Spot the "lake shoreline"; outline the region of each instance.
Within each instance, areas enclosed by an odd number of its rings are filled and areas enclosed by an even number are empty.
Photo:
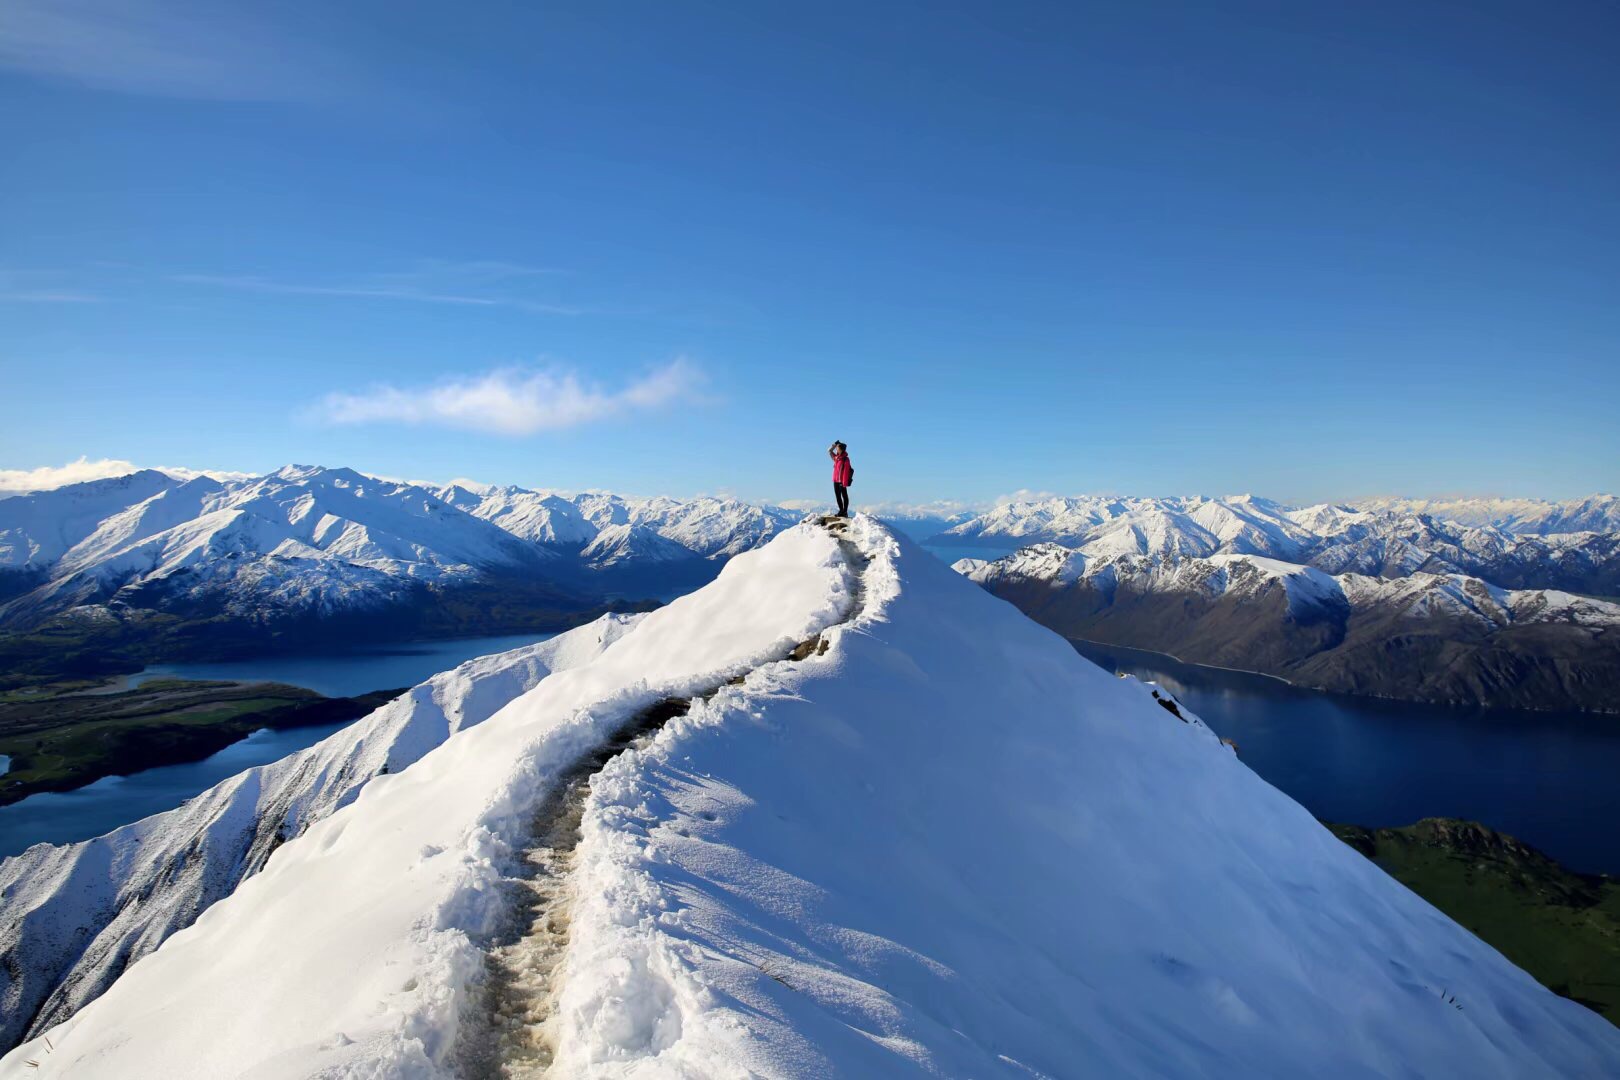
[[[1294,682],[1283,677],[1266,672],[1204,663],[1188,660],[1171,653],[1077,637],[1065,637],[1069,641],[1103,648],[1123,649],[1169,659],[1181,664],[1203,668],[1214,671],[1230,672],[1275,680],[1293,688],[1322,693],[1337,693],[1337,692]],[[1343,695],[1353,697],[1360,695]]]
[[[1271,672],[1213,664],[1185,658],[1162,650],[1080,637],[1055,631],[1068,641],[1108,649],[1118,649],[1170,660],[1182,665],[1273,680],[1300,691],[1326,695],[1353,701],[1371,701],[1468,711],[1538,714],[1577,714],[1611,719],[1620,724],[1620,702],[1612,709],[1585,708],[1575,704],[1540,706],[1529,704],[1501,705],[1477,702],[1366,692],[1353,692],[1289,679]]]
[[[68,692],[0,705],[0,746],[5,747],[9,768],[0,777],[0,807],[19,803],[36,794],[73,792],[109,777],[125,777],[157,768],[201,762],[261,730],[277,731],[353,722],[404,691],[391,689],[354,697],[328,697],[303,688],[271,682],[252,683],[163,679],[147,683],[145,687],[109,693]]]
[[[1359,823],[1371,829],[1400,827],[1430,817],[1480,821],[1537,847],[1566,867],[1586,873],[1620,873],[1620,836],[1607,829],[1613,776],[1620,768],[1620,726],[1584,712],[1535,711],[1447,705],[1320,691],[1265,675],[1185,662],[1158,652],[1070,638],[1071,648],[1099,666],[1157,682],[1220,735],[1238,742],[1242,762],[1322,820]]]
[[[247,724],[228,741],[215,736],[212,747],[199,740],[185,753],[121,759],[97,777],[81,776],[77,783],[39,789],[12,800],[0,799],[0,850],[21,851],[34,842],[72,842],[100,835],[156,812],[171,809],[242,768],[269,762],[259,756],[283,747],[281,753],[294,753],[336,729],[311,715],[307,724]],[[209,685],[221,695],[255,696],[272,691],[291,701],[365,700],[377,708],[394,695],[474,658],[531,646],[555,636],[552,632],[527,632],[518,635],[378,643],[342,653],[326,651],[292,659],[278,655],[214,665],[167,665],[169,670],[142,669],[147,688],[164,679],[176,684]],[[140,694],[140,689],[84,694],[85,682],[76,679],[65,693],[54,698],[56,709],[117,710],[120,694]],[[24,691],[0,693],[0,708],[21,702],[48,713],[53,699]],[[245,763],[224,774],[220,770],[239,760]],[[17,812],[29,798],[46,800],[28,803],[23,814]],[[4,752],[4,732],[0,730],[0,752]]]

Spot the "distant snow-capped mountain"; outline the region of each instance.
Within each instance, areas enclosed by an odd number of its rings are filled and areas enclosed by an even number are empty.
[[[178,481],[163,472],[144,470],[126,475],[90,481],[0,501],[0,568],[17,571],[45,568],[95,531],[105,519],[176,485]]]
[[[640,499],[601,493],[579,495],[574,501],[587,520],[599,529],[612,525],[644,526],[707,559],[725,559],[757,547],[777,533],[802,519],[804,513],[772,506],[752,504],[728,498],[709,497],[681,500],[664,496]]]
[[[1289,507],[1250,495],[1225,498],[1119,498],[1087,496],[1005,504],[936,536],[938,544],[1017,545],[1041,542],[1057,543],[1097,557],[1128,555],[1176,559],[1231,554],[1259,555],[1312,566],[1334,573],[1350,572],[1393,578],[1419,572],[1470,574],[1508,588],[1555,588],[1600,595],[1620,594],[1620,531],[1520,533],[1495,524],[1474,525],[1385,505]],[[1600,498],[1564,505],[1564,517],[1546,513],[1541,522],[1601,523]],[[1528,520],[1517,506],[1518,524]]]
[[[702,583],[726,558],[754,547],[802,515],[721,498],[637,499],[599,492],[572,497],[511,487],[437,489],[371,477],[350,469],[292,465],[263,477],[223,482],[203,476],[182,480],[153,470],[0,501],[0,628],[23,629],[66,612],[81,620],[96,611],[126,616],[151,611],[268,626],[284,620],[338,615],[376,617],[450,593],[499,587],[499,595],[472,605],[442,606],[432,616],[442,622],[448,610],[466,611],[475,622],[449,630],[477,628],[478,606],[497,608],[511,618],[518,602],[551,613],[582,611],[638,588],[653,596],[668,591],[661,575],[680,563],[679,588]]]
[[[1229,498],[1118,498],[1101,495],[1005,503],[950,529],[939,538],[940,542],[1054,542],[1074,547],[1097,542],[1101,549],[1120,555],[1129,552],[1148,555],[1208,555],[1223,550],[1276,555],[1300,550],[1313,536],[1308,529],[1290,518],[1288,507],[1249,495]]]
[[[677,562],[702,558],[695,552],[665,537],[646,524],[611,524],[602,528],[580,553],[589,565],[603,567],[626,564],[639,561],[655,564]]]
[[[217,610],[242,619],[278,614],[304,615],[379,608],[403,599],[415,586],[449,584],[493,571],[539,574],[554,554],[410,485],[378,480],[347,469],[289,466],[267,476],[226,484],[204,477],[164,485],[141,500],[113,511],[91,527],[64,535],[39,519],[38,501],[59,502],[72,488],[0,502],[0,529],[9,524],[14,549],[51,550],[38,537],[73,541],[54,561],[34,561],[29,568],[44,572],[44,582],[0,605],[0,626],[25,625],[74,606],[115,603],[177,611]]]
[[[561,496],[513,487],[492,487],[480,495],[460,487],[450,486],[435,493],[447,502],[522,539],[559,550],[577,551],[595,537],[597,529],[585,519],[576,505]]]
[[[1543,535],[1578,532],[1620,533],[1620,496],[1600,494],[1578,499],[1559,501],[1536,499],[1468,498],[1417,499],[1395,498],[1359,499],[1354,505],[1364,510],[1429,515],[1468,525],[1496,527],[1518,535]]]
[[[1102,554],[1043,543],[994,561],[960,560],[956,569],[1044,624],[1069,636],[1169,653],[1188,661],[1262,672],[1321,689],[1419,700],[1533,708],[1620,711],[1620,605],[1555,590],[1507,590],[1463,574],[1415,572],[1397,578],[1332,573],[1256,555],[1221,553],[1206,557],[1153,557],[1134,553]]]

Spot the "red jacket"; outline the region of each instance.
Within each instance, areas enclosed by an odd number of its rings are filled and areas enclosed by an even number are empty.
[[[847,453],[833,458],[833,469],[832,478],[834,483],[846,485],[852,484],[854,472],[850,459]]]

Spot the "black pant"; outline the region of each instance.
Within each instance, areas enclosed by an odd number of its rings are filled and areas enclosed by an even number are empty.
[[[833,486],[838,509],[837,512],[839,516],[848,516],[849,504],[848,491],[846,486],[840,483],[834,482]]]

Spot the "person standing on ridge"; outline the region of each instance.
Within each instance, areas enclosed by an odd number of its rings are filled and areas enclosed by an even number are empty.
[[[832,477],[835,496],[837,503],[837,517],[849,517],[849,501],[847,488],[853,483],[854,471],[845,444],[836,440],[829,448],[829,454],[833,463]]]

